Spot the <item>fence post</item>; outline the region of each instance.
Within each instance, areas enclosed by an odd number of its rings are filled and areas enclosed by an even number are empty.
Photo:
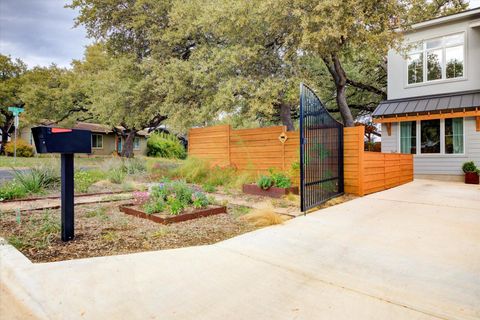
[[[281,142],[282,146],[282,171],[285,171],[285,142]],[[286,132],[287,131],[287,127],[285,126],[283,126],[283,132]]]
[[[357,132],[358,148],[358,165],[359,163],[358,171],[359,175],[358,179],[359,191],[359,195],[362,196],[364,195],[364,138],[363,140],[364,134],[364,126],[358,126]]]

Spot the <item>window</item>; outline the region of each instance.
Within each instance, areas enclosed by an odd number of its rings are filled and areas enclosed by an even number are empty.
[[[416,122],[414,121],[410,121],[408,122],[401,122],[400,125],[400,147],[401,153],[417,154],[416,153]]]
[[[464,76],[464,33],[458,34],[432,39],[415,44],[414,48],[409,51],[407,62],[407,80],[408,84],[412,84],[438,80],[460,78]]]
[[[440,79],[442,78],[442,50],[433,50],[427,52],[427,79],[428,81]]]
[[[102,149],[103,147],[103,136],[99,134],[92,134],[92,148],[97,149]]]
[[[463,154],[464,152],[463,122],[463,118],[455,118],[451,119],[445,119],[445,154]]]
[[[409,54],[408,65],[408,82],[409,84],[414,83],[419,83],[423,82],[423,55],[424,54],[420,53]]]
[[[140,150],[140,139],[139,137],[135,137],[134,140],[133,145],[133,149],[136,150]]]
[[[421,143],[420,150],[422,154],[431,154],[440,153],[441,148],[440,141],[440,119],[434,120],[421,120],[420,125]]]

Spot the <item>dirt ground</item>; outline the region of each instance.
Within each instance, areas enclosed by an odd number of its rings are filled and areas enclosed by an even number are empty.
[[[0,235],[8,241],[34,262],[46,262],[147,251],[211,244],[254,230],[255,227],[238,219],[242,215],[247,213],[251,210],[242,206],[229,205],[227,214],[221,214],[169,225],[164,225],[124,214],[117,209],[122,202],[103,204],[95,204],[76,207],[75,218],[75,240],[64,244],[60,239],[60,210],[33,211],[24,213],[0,213]]]

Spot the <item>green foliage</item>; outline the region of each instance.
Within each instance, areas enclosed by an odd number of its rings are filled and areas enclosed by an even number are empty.
[[[287,188],[291,187],[291,179],[286,175],[282,173],[274,172],[272,172],[271,175],[273,181],[273,185],[276,187],[281,188]]]
[[[121,168],[127,175],[134,175],[146,172],[147,171],[146,164],[145,160],[137,158],[131,158],[129,159],[122,159],[122,163]]]
[[[108,177],[110,182],[115,184],[119,184],[123,183],[124,179],[125,179],[126,175],[125,171],[120,168],[116,168],[118,169],[113,169],[108,172]]]
[[[462,168],[462,169],[464,173],[471,172],[477,172],[477,168],[474,162],[472,161],[467,162],[463,163]]]
[[[58,185],[60,181],[59,171],[55,168],[48,166],[41,166],[37,167],[34,167],[26,171],[14,170],[14,181],[22,185],[26,192],[32,194],[39,193],[45,189],[54,187]]]
[[[199,192],[195,192],[192,196],[192,203],[195,208],[202,208],[207,207],[210,203],[209,199],[207,197],[204,193]]]
[[[266,190],[273,186],[274,182],[271,176],[267,176],[263,175],[258,179],[257,184],[257,186],[264,190]]]
[[[52,214],[50,210],[46,210],[40,218],[36,220],[29,226],[24,235],[18,236],[13,236],[8,239],[9,243],[19,249],[31,248],[34,249],[41,249],[46,247],[50,245],[53,239],[59,236],[60,230],[60,223],[59,219]]]
[[[0,201],[5,200],[9,200],[14,199],[21,198],[27,195],[27,191],[24,186],[16,181],[5,183],[0,187]]]
[[[106,175],[103,171],[99,170],[77,170],[74,175],[75,185],[75,191],[78,192],[83,193],[87,193],[90,186],[96,182],[100,181],[106,177]]]
[[[221,186],[228,187],[239,188],[244,184],[254,181],[254,179],[250,173],[246,172],[239,172],[232,167],[211,166],[209,162],[204,160],[193,157],[189,157],[175,170],[174,175],[183,178],[189,183],[193,183],[202,185],[208,188]],[[204,191],[211,192],[206,190]]]
[[[160,133],[154,133],[147,139],[147,155],[155,157],[171,158],[180,159],[185,159],[187,155],[186,151],[184,147],[180,141],[176,136],[172,134]]]
[[[161,212],[165,210],[166,204],[163,198],[156,198],[153,200],[148,202],[143,205],[143,209],[145,210],[145,213],[150,214]]]
[[[206,192],[209,193],[213,193],[217,191],[216,187],[215,186],[215,185],[208,183],[206,183],[202,185],[202,189]]]
[[[179,214],[188,207],[201,208],[206,207],[214,202],[203,193],[195,190],[182,181],[168,181],[152,188],[149,199],[147,201],[143,206],[146,213],[150,214],[163,211],[166,209],[170,214],[175,215]]]
[[[185,206],[185,203],[180,200],[180,199],[170,196],[167,198],[168,210],[172,215],[177,215],[184,210]]]
[[[33,157],[34,153],[34,151],[33,146],[29,145],[25,140],[21,139],[17,139],[16,146],[17,157]],[[13,156],[15,151],[15,145],[14,141],[9,141],[5,146],[5,154],[8,156]]]

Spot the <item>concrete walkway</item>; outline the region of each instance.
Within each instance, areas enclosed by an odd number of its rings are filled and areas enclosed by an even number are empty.
[[[41,318],[46,319],[321,319],[480,319],[480,186],[418,180],[413,183],[355,200],[291,220],[283,225],[267,228],[209,246],[41,264],[32,264],[9,245],[0,245],[1,275],[0,318],[13,319]]]

